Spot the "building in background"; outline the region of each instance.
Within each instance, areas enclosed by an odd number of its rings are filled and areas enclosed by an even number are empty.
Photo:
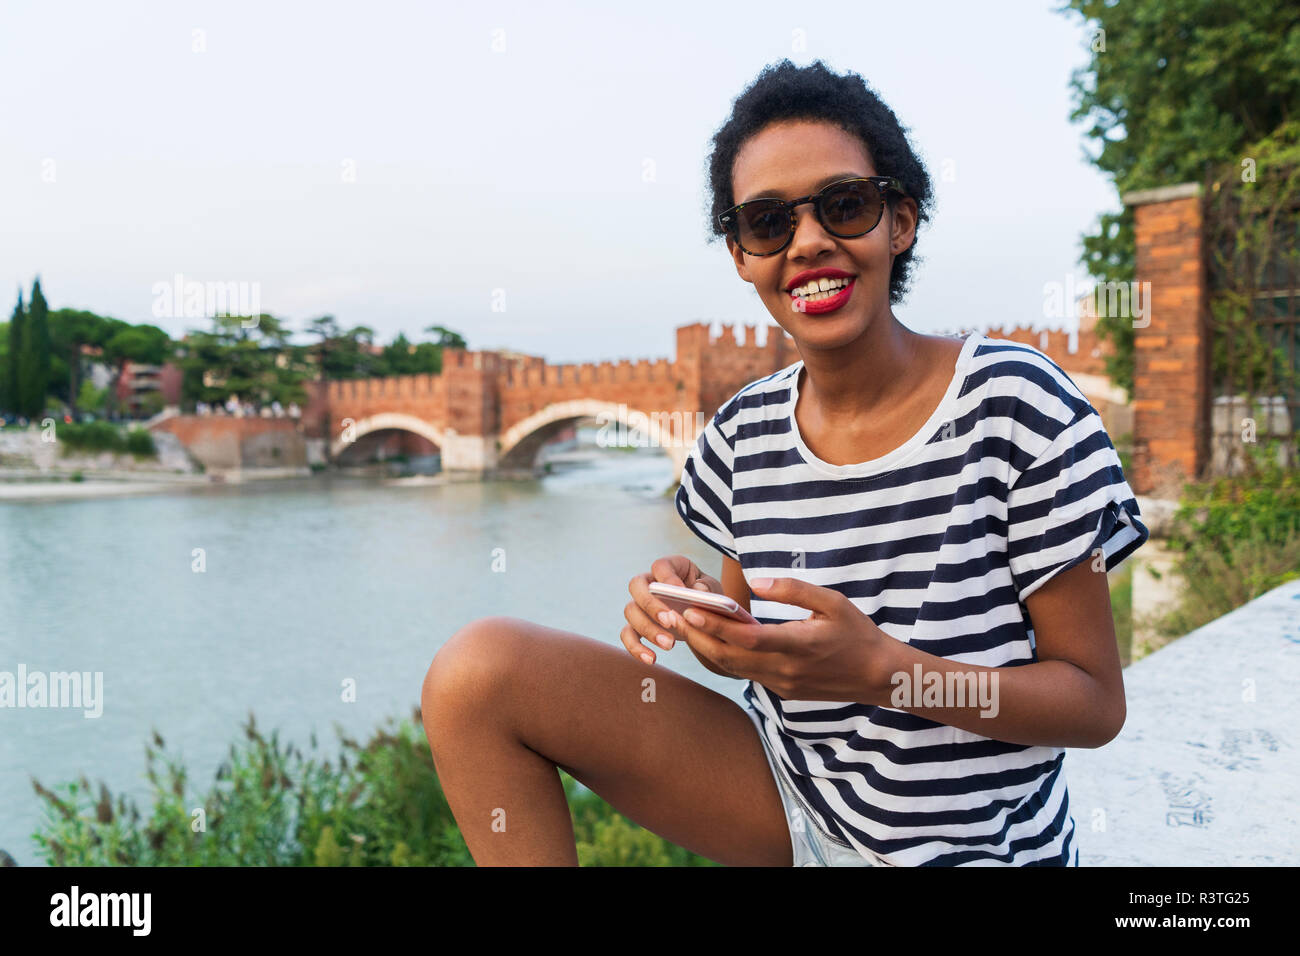
[[[169,362],[158,365],[127,362],[123,364],[121,376],[117,380],[115,395],[122,410],[132,417],[146,417],[167,406],[180,404],[183,370]],[[116,369],[103,360],[101,346],[82,345],[80,350],[81,362],[77,379],[79,383],[88,382],[96,389],[107,389],[113,386]]]
[[[122,408],[133,417],[147,417],[167,406],[179,405],[181,396],[182,369],[169,362],[160,365],[140,364],[127,361],[123,366],[123,370],[117,386],[117,395]],[[157,398],[149,397],[156,394]]]

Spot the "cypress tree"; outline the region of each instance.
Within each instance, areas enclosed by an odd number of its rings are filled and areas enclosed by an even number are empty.
[[[28,361],[28,369],[23,390],[28,418],[38,419],[45,411],[51,364],[47,303],[43,295],[38,277],[34,283],[29,306],[24,337],[24,348]]]
[[[6,409],[16,414],[22,414],[22,391],[20,385],[20,373],[25,313],[22,293],[20,289],[17,303],[12,316],[8,332],[8,351],[6,364],[5,387],[0,399]]]

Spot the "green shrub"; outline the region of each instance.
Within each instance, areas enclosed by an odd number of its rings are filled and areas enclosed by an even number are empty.
[[[128,431],[125,440],[125,450],[139,457],[157,458],[157,449],[151,433],[146,429],[138,428]]]
[[[113,797],[101,782],[97,792],[86,779],[48,789],[35,780],[34,787],[45,804],[45,820],[33,839],[49,865],[89,866],[214,865],[249,866],[470,866],[474,865],[439,784],[417,711],[413,720],[380,729],[363,745],[340,734],[342,754],[333,761],[320,758],[314,733],[311,739],[312,756],[258,731],[250,714],[241,743],[232,746],[206,795],[193,794],[185,768],[166,754],[163,740],[156,732],[145,753],[153,804],[146,817],[132,799]],[[623,820],[602,800],[562,772],[581,860],[589,865],[714,865]]]
[[[1186,485],[1179,508],[1174,516],[1170,542],[1173,547],[1190,550],[1201,549],[1223,551],[1234,542],[1252,540],[1279,545],[1300,530],[1300,472],[1277,465],[1275,441],[1250,451],[1248,473]]]
[[[1122,568],[1111,575],[1109,583],[1109,594],[1117,641],[1122,665],[1127,666],[1131,663],[1132,657],[1133,628],[1132,619],[1132,584],[1134,563],[1128,560]]]
[[[1249,473],[1187,485],[1171,525],[1170,547],[1180,552],[1174,571],[1182,580],[1179,605],[1153,624],[1158,633],[1167,637],[1183,635],[1300,576],[1300,473],[1277,465],[1275,441],[1250,450]]]
[[[1114,439],[1113,444],[1121,464],[1121,469],[1126,476],[1132,475],[1132,461],[1133,437],[1131,432],[1127,432]]]
[[[93,421],[85,424],[67,423],[57,425],[55,435],[65,448],[93,451],[125,451],[125,443],[120,429],[106,421]]]
[[[576,846],[581,866],[668,866],[672,863],[662,841],[649,831],[635,826],[621,816],[610,819],[596,820],[593,825],[593,838],[591,842],[579,841]]]
[[[56,425],[56,435],[64,450],[73,449],[98,452],[130,453],[138,457],[157,458],[157,450],[152,435],[147,429],[135,428],[125,432],[120,428],[106,421],[93,421],[85,424],[67,423]]]

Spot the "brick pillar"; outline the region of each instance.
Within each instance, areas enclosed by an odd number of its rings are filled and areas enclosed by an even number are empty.
[[[675,359],[672,367],[677,385],[677,396],[676,407],[689,411],[693,414],[696,410],[704,411],[710,419],[717,409],[704,407],[702,394],[704,383],[703,375],[704,357],[709,341],[709,331],[707,323],[698,323],[676,327]]]
[[[447,409],[442,464],[444,471],[490,471],[497,467],[497,440],[499,436],[500,410],[499,386],[503,371],[499,353],[491,351],[472,351],[446,350],[444,354],[443,375],[445,379]]]
[[[1140,317],[1132,310],[1135,333],[1133,472],[1131,485],[1136,494],[1173,499],[1179,496],[1183,482],[1197,479],[1208,461],[1210,416],[1210,346],[1206,279],[1202,249],[1203,200],[1200,183],[1183,184],[1129,193],[1123,197],[1124,204],[1135,208],[1137,302],[1146,312]]]

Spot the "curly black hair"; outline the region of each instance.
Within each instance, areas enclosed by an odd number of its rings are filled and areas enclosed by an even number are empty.
[[[735,204],[732,179],[733,163],[743,143],[772,122],[790,119],[827,120],[863,140],[878,175],[897,177],[918,208],[917,229],[929,220],[933,202],[932,184],[926,169],[910,145],[904,130],[892,110],[870,89],[861,76],[848,70],[843,76],[832,72],[819,60],[800,68],[787,59],[767,66],[734,102],[730,118],[715,133],[707,164],[711,197],[709,242],[728,233],[718,224],[717,215]],[[900,301],[905,293],[915,246],[915,238],[911,247],[894,257],[889,284],[891,305]],[[891,190],[886,199],[894,207],[901,197]]]

